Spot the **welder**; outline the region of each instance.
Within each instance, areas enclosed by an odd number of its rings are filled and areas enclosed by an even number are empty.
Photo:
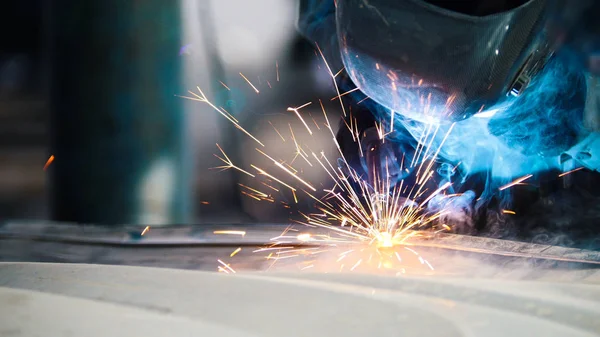
[[[581,165],[593,171],[600,170],[600,103],[599,67],[600,27],[594,14],[600,13],[600,1],[530,0],[301,0],[297,27],[307,39],[319,45],[332,69],[346,69],[338,78],[338,84],[345,91],[360,88],[354,94],[354,114],[361,132],[362,146],[355,145],[347,128],[341,127],[337,136],[349,162],[372,180],[389,170],[395,181],[410,179],[414,171],[400,164],[401,160],[412,156],[429,125],[440,129],[440,136],[453,125],[453,140],[449,140],[434,168],[440,181],[454,180],[465,184],[465,176],[495,168],[491,179],[502,182],[524,172],[554,169],[564,172]],[[381,143],[374,126],[376,120],[394,130],[389,142]],[[422,146],[442,143],[437,139]],[[368,147],[364,156],[357,152]],[[487,182],[485,188],[498,188]]]

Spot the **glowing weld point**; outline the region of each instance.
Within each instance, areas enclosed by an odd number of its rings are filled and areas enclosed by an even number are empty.
[[[44,166],[43,170],[46,170],[54,160],[54,155],[51,155],[48,159],[45,165]]]
[[[216,230],[218,231],[213,231],[213,234],[221,235],[219,234],[226,235],[236,235],[245,236],[246,234],[246,232],[245,231],[227,230]]]
[[[382,248],[389,248],[393,247],[393,243],[392,236],[391,234],[387,232],[382,232],[384,233],[380,233],[377,240],[378,242],[378,246]]]
[[[307,233],[303,234],[299,234],[297,237],[297,238],[299,241],[306,242],[311,240],[311,234]]]

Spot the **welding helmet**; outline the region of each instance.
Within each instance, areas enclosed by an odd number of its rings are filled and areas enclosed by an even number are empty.
[[[557,42],[548,28],[548,18],[556,12],[557,2],[552,0],[475,1],[409,0],[345,0],[337,2],[336,17],[337,31],[343,62],[353,82],[368,96],[381,105],[414,120],[424,122],[458,121],[469,117],[511,96],[519,96],[527,86],[531,78],[542,68],[552,55]]]

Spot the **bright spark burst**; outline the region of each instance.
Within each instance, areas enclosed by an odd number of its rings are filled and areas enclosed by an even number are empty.
[[[403,263],[412,255],[414,260],[432,270],[433,266],[413,249],[409,248],[407,240],[422,235],[417,229],[430,228],[436,231],[447,231],[452,229],[446,224],[438,224],[440,218],[450,212],[444,209],[433,214],[427,211],[427,203],[436,196],[448,197],[444,193],[452,184],[447,182],[431,192],[426,185],[434,173],[432,168],[448,135],[452,132],[453,124],[447,131],[437,149],[431,149],[440,127],[431,125],[419,141],[420,145],[412,158],[406,158],[406,163],[416,170],[416,183],[410,187],[406,181],[391,181],[387,158],[382,158],[382,170],[373,170],[382,174],[366,179],[359,175],[348,163],[338,143],[323,103],[319,100],[325,122],[323,132],[328,132],[341,160],[332,161],[325,154],[325,150],[313,151],[295,137],[291,125],[290,132],[294,147],[292,162],[275,158],[259,140],[240,126],[237,121],[210,102],[198,87],[199,95],[190,91],[191,97],[186,97],[209,105],[262,147],[255,150],[270,161],[274,170],[270,172],[252,163],[248,166],[259,174],[254,174],[234,164],[221,147],[217,144],[222,156],[214,155],[225,164],[221,169],[234,169],[254,178],[261,184],[281,194],[285,191],[270,185],[276,183],[290,190],[296,203],[301,196],[314,200],[316,212],[308,214],[300,213],[301,218],[291,221],[313,229],[312,233],[299,233],[291,226],[280,235],[272,239],[269,245],[253,252],[268,253],[267,260],[272,261],[271,267],[278,261],[292,259],[298,262],[299,270],[314,269],[317,265],[317,257],[335,253],[335,270],[355,271],[366,268],[389,269],[404,273]],[[302,171],[294,167],[294,160],[300,156],[311,168],[324,171],[332,182],[331,187],[319,187],[301,176]],[[240,184],[243,194],[258,201],[276,202],[275,197],[256,188]],[[393,132],[394,117],[392,112],[389,129],[384,131],[383,122],[376,125],[380,141],[384,142],[386,136]],[[311,137],[313,132],[298,111],[312,103],[307,103],[295,108],[288,108],[301,122]],[[354,141],[360,144],[360,136],[357,124],[350,113],[350,124],[346,124],[353,136]],[[218,270],[227,273],[236,273],[229,264],[219,260]],[[340,102],[342,115],[347,116],[341,97],[351,92],[340,93],[336,85],[336,98]],[[214,234],[245,235],[244,231],[224,231],[214,231]],[[333,74],[319,49],[328,72],[334,82],[339,73]],[[271,124],[283,143],[286,138]],[[528,176],[510,184],[518,184],[530,177]],[[229,257],[235,256],[242,248],[237,248]],[[281,201],[285,208],[291,207],[287,202]],[[243,78],[258,92],[256,88],[240,73]],[[416,199],[425,200],[418,203],[411,201]],[[361,153],[368,150],[360,147]]]

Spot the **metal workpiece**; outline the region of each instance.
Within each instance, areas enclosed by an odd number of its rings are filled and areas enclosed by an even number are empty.
[[[268,269],[272,261],[265,258],[274,250],[259,251],[273,244],[272,240],[289,229],[290,225],[216,225],[159,227],[134,225],[117,227],[88,224],[84,225],[42,222],[9,222],[0,227],[0,261],[61,262],[134,265],[190,269],[217,270],[217,259],[230,259],[236,270],[257,271]],[[597,270],[600,266],[600,252],[581,249],[444,233],[416,232],[419,234],[406,241],[406,247],[417,250],[434,265],[436,273],[470,276],[512,277],[517,272],[530,278],[552,277],[558,275],[573,277],[568,273],[586,269]],[[291,237],[286,245],[308,250],[323,247],[330,251],[330,255],[337,257],[336,253],[363,247],[360,243],[341,244],[337,247],[303,238],[309,236],[328,235],[328,230],[299,226],[293,227],[295,237]],[[299,271],[296,261],[288,262],[283,260],[277,263],[278,268]],[[430,273],[429,269],[416,268],[417,273],[425,272]],[[232,251],[242,249],[231,257]]]
[[[295,252],[310,251],[325,252],[317,258],[324,263],[307,270],[303,260],[315,260],[315,255],[277,261],[269,259],[269,241],[289,229],[290,225],[180,226],[167,227],[83,225],[41,222],[10,222],[0,226],[0,302],[8,305],[0,306],[0,335],[33,336],[43,333],[55,336],[69,335],[162,336],[170,334],[220,336],[280,336],[284,328],[287,336],[325,335],[330,336],[396,336],[400,333],[425,336],[533,336],[593,336],[600,332],[597,318],[600,278],[600,256],[598,252],[450,234],[423,235],[396,247],[382,249],[381,254],[389,254],[391,249],[403,256],[402,267],[390,272],[385,268],[338,271],[335,262],[340,252],[360,248],[358,244],[332,247],[305,239],[320,234],[318,229],[300,226],[288,244]],[[359,320],[354,319],[357,308],[363,313]]]
[[[180,55],[182,28],[179,2],[150,1],[130,2],[109,0],[97,2],[52,2],[51,42],[52,59],[51,126],[51,152],[57,159],[49,169],[52,218],[60,221],[91,222],[109,224],[146,222],[155,224],[172,222],[181,223],[187,220],[189,192],[184,143],[185,131],[182,99],[175,96],[184,92],[181,74],[183,70]]]
[[[449,277],[434,278],[407,276],[401,277],[361,274],[274,273],[270,274],[223,274],[167,269],[113,266],[60,264],[0,263],[0,302],[11,304],[0,306],[0,334],[19,336],[49,335],[56,336],[76,335],[95,336],[166,336],[281,336],[283,330],[286,336],[399,336],[508,336],[596,336],[600,330],[597,285],[555,282],[511,281]],[[358,319],[355,315],[358,309],[361,314]]]

